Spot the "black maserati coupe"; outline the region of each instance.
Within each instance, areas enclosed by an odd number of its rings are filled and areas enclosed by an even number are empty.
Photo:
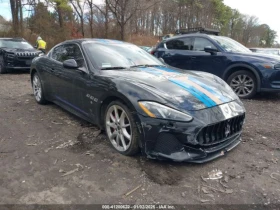
[[[39,105],[51,101],[72,113],[98,126],[106,132],[108,139],[116,150],[123,155],[135,155],[140,149],[148,158],[167,159],[200,163],[209,161],[225,154],[240,143],[242,128],[245,117],[245,110],[242,103],[233,91],[222,79],[209,73],[181,70],[169,66],[135,45],[119,41],[100,39],[81,39],[66,41],[57,45],[46,55],[34,59],[31,66],[31,80],[35,98]]]

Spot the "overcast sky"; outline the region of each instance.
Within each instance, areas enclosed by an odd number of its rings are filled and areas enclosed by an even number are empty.
[[[224,0],[224,3],[229,6],[233,8],[238,9],[241,13],[251,15],[253,15],[259,18],[259,22],[260,24],[265,23],[269,25],[273,30],[277,31],[278,35],[277,39],[280,44],[280,25],[279,16],[280,0]]]
[[[273,30],[277,31],[278,35],[278,41],[280,44],[280,23],[279,18],[280,0],[224,0],[224,3],[229,6],[233,8],[238,9],[241,13],[251,15],[253,15],[259,18],[259,22],[260,24],[265,23],[269,25]],[[0,15],[7,19],[11,19],[11,17],[9,5],[9,0],[4,0],[0,1]],[[102,0],[95,0],[97,4],[98,3]]]

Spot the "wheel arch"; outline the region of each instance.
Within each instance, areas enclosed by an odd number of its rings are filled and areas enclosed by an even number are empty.
[[[223,79],[226,81],[229,77],[230,75],[236,71],[241,70],[249,71],[249,72],[253,73],[257,80],[257,92],[259,92],[261,88],[261,79],[259,74],[257,70],[251,66],[247,64],[242,64],[238,63],[240,64],[234,64],[228,67],[225,71],[222,76],[222,80]]]
[[[102,129],[103,127],[104,129],[104,123],[103,121],[106,109],[109,104],[114,101],[119,101],[121,102],[134,112],[136,113],[136,110],[133,104],[124,96],[120,94],[108,95],[104,97],[98,109],[99,113],[98,119],[98,123]]]
[[[133,117],[136,121],[137,128],[140,134],[144,134],[142,133],[144,132],[141,125],[141,122],[137,114],[137,111],[133,104],[130,102],[131,101],[121,94],[118,94],[114,95],[109,95],[103,98],[102,102],[98,108],[98,114],[99,112],[98,119],[98,124],[101,129],[105,129],[104,124],[104,118],[105,112],[109,104],[114,101],[119,101],[125,105],[130,109],[132,110],[132,113]],[[139,147],[142,148],[143,148],[143,141],[142,137],[144,137],[141,135],[139,143]]]

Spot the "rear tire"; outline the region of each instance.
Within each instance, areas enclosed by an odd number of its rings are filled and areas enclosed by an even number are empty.
[[[3,57],[0,57],[0,74],[2,74],[6,73],[6,71],[4,65],[4,61]]]
[[[228,77],[227,82],[229,85],[240,98],[244,99],[248,99],[252,98],[256,95],[257,91],[257,87],[258,85],[257,80],[254,74],[248,71],[244,70],[240,70],[235,72]]]
[[[32,79],[32,87],[35,99],[37,103],[42,104],[42,105],[47,103],[46,98],[45,100],[44,92],[41,80],[38,74],[39,73],[34,73]]]
[[[127,156],[132,156],[139,152],[139,142],[140,141],[139,132],[137,128],[135,119],[133,117],[132,111],[125,105],[119,101],[113,101],[108,105],[104,115],[104,125],[106,133],[108,139],[111,143],[114,148],[120,153]]]

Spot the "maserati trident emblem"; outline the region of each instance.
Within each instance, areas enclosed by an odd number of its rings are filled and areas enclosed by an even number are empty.
[[[227,138],[230,133],[230,129],[231,129],[229,121],[228,121],[226,125],[225,131],[225,135]]]

